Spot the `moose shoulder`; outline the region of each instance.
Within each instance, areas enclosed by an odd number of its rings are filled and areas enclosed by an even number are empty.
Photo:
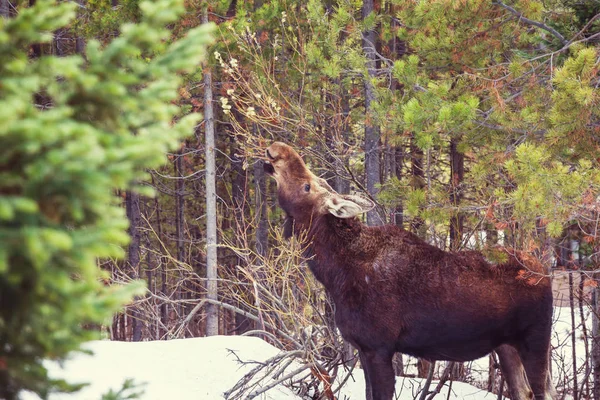
[[[287,215],[286,228],[288,234],[306,238],[308,263],[313,273],[331,295],[336,305],[336,323],[343,336],[358,349],[366,380],[367,399],[388,400],[393,396],[395,379],[391,359],[396,351],[431,360],[468,361],[496,350],[513,399],[552,399],[555,395],[548,370],[552,313],[552,295],[550,281],[543,273],[543,266],[523,255],[505,252],[506,263],[491,265],[478,251],[446,252],[428,244],[413,234],[395,226],[367,227],[355,217],[373,208],[373,202],[360,196],[338,194],[322,179],[312,173],[298,154],[288,145],[276,141],[266,151],[265,171],[277,181],[278,202]]]

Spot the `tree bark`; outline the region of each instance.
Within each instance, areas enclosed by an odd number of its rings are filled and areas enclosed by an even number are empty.
[[[130,225],[128,230],[131,240],[128,247],[127,258],[127,266],[132,279],[137,279],[140,275],[139,271],[141,258],[141,253],[140,249],[141,241],[141,233],[139,229],[141,222],[140,199],[139,194],[133,191],[126,191],[126,212]],[[132,327],[132,341],[140,341],[142,337],[142,325],[141,316],[138,310],[134,306],[131,307]]]
[[[402,170],[404,161],[404,150],[401,146],[397,146],[392,149],[394,158],[393,163],[393,172],[398,181],[401,181],[403,172]],[[403,229],[404,225],[403,205],[402,200],[398,199],[398,203],[394,209],[393,214],[393,223]]]
[[[413,189],[423,189],[425,185],[424,178],[423,157],[424,155],[423,150],[416,145],[414,135],[411,139],[410,148],[411,170],[411,185]],[[418,234],[424,223],[423,219],[416,215],[412,220],[410,226],[411,231]]]
[[[254,167],[255,195],[255,220],[256,224],[255,237],[255,243],[256,253],[261,256],[266,256],[268,248],[268,226],[267,213],[266,192],[267,188],[265,172],[261,164],[255,163]],[[263,331],[265,328],[263,321],[262,312],[260,304],[260,298],[255,297],[255,305],[259,314],[259,320],[256,324],[256,328]],[[264,279],[259,269],[259,275],[256,277],[260,280]]]
[[[584,311],[584,306],[587,306],[585,299],[584,287],[585,283],[584,274],[580,272],[580,276],[578,292],[578,301],[580,318],[582,330],[582,336],[584,341],[585,363],[585,372],[584,370],[585,381],[580,396],[586,399],[590,399],[590,392],[589,381],[590,365],[591,360],[589,352],[589,336],[586,324],[585,312]],[[581,272],[583,265],[583,254],[578,258],[580,270]],[[581,243],[579,245],[581,248]]]
[[[159,329],[158,338],[163,339],[167,339],[168,316],[169,308],[167,301],[163,301],[160,305],[160,314],[161,324],[163,328]],[[160,256],[159,263],[159,269],[161,285],[160,293],[163,298],[168,297],[167,292],[167,263],[162,256]],[[154,201],[156,217],[156,231],[159,248],[162,248],[163,243],[161,212],[158,196],[155,196]],[[152,175],[152,183],[155,187],[154,177]]]
[[[184,174],[183,159],[183,150],[176,155],[174,162],[174,173],[176,178],[175,183],[175,207],[176,249],[176,255],[178,263],[184,263],[185,261],[184,225],[185,215],[185,205],[184,201],[185,183],[183,178]],[[185,290],[185,285],[178,285],[176,296],[176,300],[183,300],[186,295]],[[184,313],[185,306],[181,303],[177,303],[177,310],[180,316]],[[179,265],[178,270],[182,268]]]
[[[593,384],[593,398],[596,400],[600,400],[600,317],[600,287],[595,287],[593,294],[593,302],[592,325],[592,362]]]
[[[10,13],[9,0],[0,0],[0,17],[8,18],[10,17]]]
[[[248,178],[248,172],[243,167],[243,159],[238,155],[239,149],[237,143],[241,143],[243,139],[237,137],[233,129],[230,130],[230,154],[232,177],[232,204],[234,220],[233,226],[234,232],[243,230],[244,232],[246,223],[244,215],[248,215],[248,199],[247,201],[248,186],[247,182]],[[235,334],[240,335],[252,329],[253,329],[253,321],[247,317],[239,313],[235,313],[234,317],[235,321]],[[241,248],[247,244],[237,238],[241,235],[235,234],[234,235],[236,241],[235,245]],[[236,267],[233,266],[234,273],[241,282],[246,280]],[[244,259],[236,254],[234,263],[238,265],[243,265]],[[244,304],[238,303],[238,308],[245,308]]]
[[[207,248],[206,252],[207,286],[207,298],[213,300],[218,300],[218,284],[217,280],[218,276],[217,265],[217,231],[216,208],[216,176],[215,143],[214,113],[213,106],[212,81],[212,74],[208,66],[205,66],[204,81],[204,107],[205,129],[206,175],[206,234]],[[208,304],[206,310],[206,336],[218,335],[219,322],[218,307],[213,304]],[[208,9],[206,6],[203,11],[202,22],[204,24],[208,23]]]
[[[568,281],[569,285],[569,299],[571,322],[571,327],[572,331],[571,334],[572,356],[573,380],[573,400],[579,400],[578,392],[577,365],[576,340],[578,335],[576,323],[575,318],[575,307],[574,288],[573,275],[574,271],[569,270],[569,277]]]
[[[373,104],[376,100],[375,91],[373,84],[373,80],[376,75],[377,59],[376,45],[377,39],[377,33],[373,28],[362,32],[362,45],[364,54],[366,59],[367,75],[364,79],[365,107],[365,140],[364,144],[365,156],[365,170],[366,186],[367,190],[371,196],[376,197],[379,190],[377,186],[380,182],[380,131],[373,119]],[[384,222],[376,207],[367,213],[367,224],[371,226],[384,224]],[[374,4],[373,0],[363,0],[362,14],[363,20],[369,16],[374,10]]]
[[[154,276],[154,272],[157,267],[154,261],[155,259],[152,253],[150,235],[147,229],[144,238],[146,249],[146,278],[148,287],[148,291],[146,297],[151,305],[152,303],[152,293],[156,294],[156,288]],[[147,325],[148,337],[152,340],[158,340],[159,334],[158,324],[155,318],[150,319]],[[144,213],[147,217],[149,214],[149,206],[146,201],[144,209]]]
[[[84,37],[78,32],[76,39],[75,45],[75,49],[76,53],[81,55],[84,56],[85,54],[86,45],[86,41]],[[77,3],[81,6],[85,6],[87,1],[88,0],[77,0]]]
[[[453,137],[450,142],[450,164],[451,168],[450,191],[450,201],[452,205],[456,210],[452,216],[449,224],[450,248],[451,250],[455,251],[459,250],[462,244],[464,225],[464,215],[458,209],[462,200],[461,186],[464,179],[464,155],[457,150],[459,139]]]
[[[266,179],[264,170],[261,164],[255,162],[253,173],[254,171],[254,176],[256,191],[255,213],[257,228],[255,233],[256,243],[256,253],[264,257],[267,253],[268,245],[268,227],[267,214],[266,191]]]

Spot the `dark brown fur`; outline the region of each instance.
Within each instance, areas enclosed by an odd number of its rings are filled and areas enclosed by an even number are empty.
[[[430,245],[411,233],[392,225],[376,227],[365,226],[354,215],[357,211],[337,210],[341,203],[367,205],[368,200],[337,194],[321,179],[312,174],[294,150],[282,143],[274,143],[267,151],[269,162],[264,169],[278,181],[278,201],[288,216],[286,222],[288,234],[306,232],[309,243],[307,257],[310,268],[332,297],[336,306],[336,322],[343,336],[359,350],[367,382],[367,397],[384,400],[392,399],[394,380],[391,359],[395,351],[431,360],[467,361],[483,356],[497,349],[514,399],[532,398],[549,399],[554,395],[548,372],[548,362],[552,309],[552,295],[550,281],[543,273],[542,266],[520,255],[514,256],[506,252],[507,262],[493,266],[478,251],[446,252]],[[524,366],[530,385],[522,378]],[[344,218],[336,216],[338,211]]]

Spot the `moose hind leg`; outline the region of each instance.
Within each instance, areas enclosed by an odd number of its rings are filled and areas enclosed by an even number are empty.
[[[548,370],[546,384],[546,390],[545,399],[550,400],[556,399],[558,398],[558,394],[554,385],[551,374],[550,375],[550,370]]]
[[[502,373],[509,389],[511,400],[528,400],[533,399],[533,393],[527,380],[525,368],[522,363],[518,352],[514,347],[504,344],[495,349],[498,356]]]
[[[517,348],[527,375],[528,380],[536,400],[551,400],[556,397],[549,372],[549,367],[550,335],[539,333],[534,335],[528,335],[523,342],[519,344]]]
[[[372,351],[361,351],[361,361],[365,370],[365,376],[368,380],[371,388],[372,400],[390,400],[393,398],[395,385],[395,376],[392,363],[393,352],[381,351],[374,350]],[[367,396],[370,390],[367,388]]]

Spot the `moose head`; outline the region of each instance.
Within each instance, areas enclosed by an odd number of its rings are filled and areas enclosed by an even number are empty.
[[[266,161],[264,165],[264,170],[276,180],[278,191],[278,200],[281,207],[292,221],[299,226],[305,228],[309,226],[311,221],[320,216],[327,214],[340,218],[351,218],[368,211],[374,207],[374,203],[370,200],[358,195],[342,195],[333,190],[327,182],[310,171],[298,153],[288,145],[280,142],[275,142],[266,149]]]

